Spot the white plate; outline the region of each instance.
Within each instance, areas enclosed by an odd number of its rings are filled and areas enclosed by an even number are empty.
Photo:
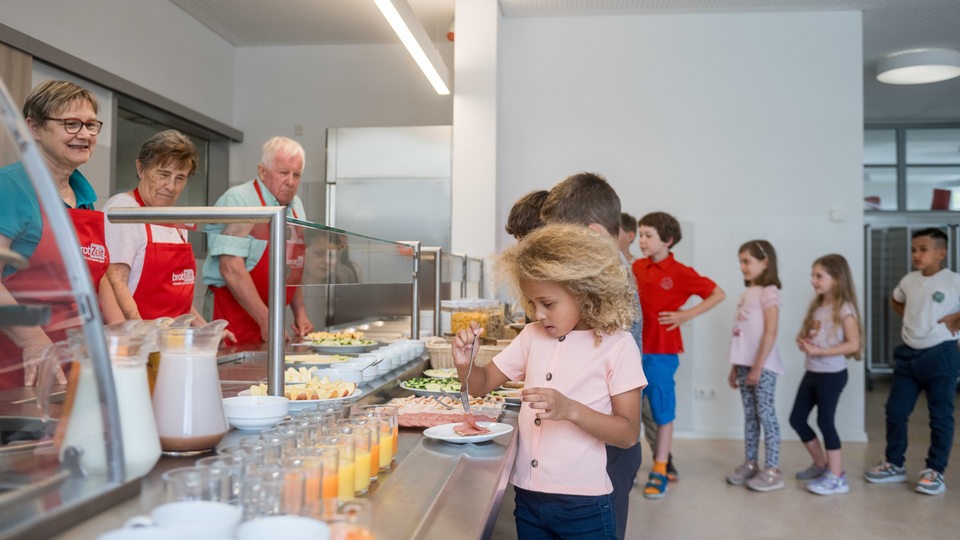
[[[459,444],[471,443],[488,441],[501,435],[511,433],[514,429],[512,425],[503,423],[493,422],[476,422],[480,426],[490,429],[490,433],[480,435],[466,436],[462,436],[454,432],[453,428],[460,422],[434,426],[423,431],[424,436],[434,439]]]
[[[362,390],[358,387],[353,393],[345,397],[339,398],[322,399],[314,400],[289,400],[289,411],[301,411],[308,408],[314,407],[318,404],[333,403],[338,403],[352,401],[360,397]],[[250,395],[248,390],[243,390],[237,394],[241,396]]]
[[[285,418],[285,414],[284,416],[261,418],[240,418],[226,417],[230,426],[238,430],[255,431],[261,431],[272,427],[276,425]]]
[[[376,342],[372,344],[362,345],[339,346],[325,345],[321,345],[310,342],[305,342],[298,345],[303,345],[311,347],[317,352],[323,354],[355,354],[367,352],[380,347],[384,345],[382,343]]]
[[[458,378],[458,373],[456,368],[435,368],[424,370],[423,375],[430,378]]]

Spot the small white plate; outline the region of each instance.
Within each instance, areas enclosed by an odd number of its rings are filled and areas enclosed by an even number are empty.
[[[504,423],[492,422],[476,422],[480,426],[489,429],[490,433],[481,435],[463,436],[454,432],[453,428],[461,423],[458,422],[440,425],[426,429],[423,433],[426,437],[447,442],[460,444],[481,442],[488,441],[501,435],[511,433],[514,429],[512,425]]]

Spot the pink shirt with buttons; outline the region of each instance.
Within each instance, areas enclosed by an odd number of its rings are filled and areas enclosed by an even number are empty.
[[[526,388],[539,387],[554,388],[568,397],[604,414],[612,414],[611,397],[633,389],[646,387],[647,382],[642,369],[641,354],[632,335],[624,331],[602,336],[602,341],[597,345],[594,330],[573,331],[560,339],[548,337],[539,323],[529,323],[507,348],[492,360],[499,370],[511,380],[524,380]],[[604,442],[588,434],[570,422],[536,418],[536,411],[525,404],[521,408],[518,421],[519,445],[510,481],[517,487],[535,492],[595,496],[610,493],[613,487],[606,473],[606,452]]]

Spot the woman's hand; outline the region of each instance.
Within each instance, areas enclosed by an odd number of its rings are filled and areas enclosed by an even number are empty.
[[[573,414],[576,408],[575,403],[560,392],[553,388],[540,387],[524,388],[521,392],[521,402],[528,403],[531,408],[538,410],[536,417],[541,419],[562,420],[573,421]]]
[[[737,379],[736,366],[731,366],[730,372],[729,372],[727,381],[729,386],[734,389],[738,389]]]

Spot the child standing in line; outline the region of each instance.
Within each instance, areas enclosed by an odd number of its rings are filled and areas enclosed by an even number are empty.
[[[840,395],[848,380],[846,361],[847,357],[860,358],[861,342],[860,320],[852,274],[847,261],[842,255],[830,254],[819,258],[812,264],[811,283],[816,295],[810,305],[797,338],[798,347],[806,354],[804,375],[800,383],[790,417],[790,424],[797,433],[813,460],[812,466],[796,474],[797,481],[808,482],[807,489],[813,493],[823,495],[847,493],[849,488],[841,463],[841,442],[835,426],[835,414]],[[818,408],[817,423],[823,438],[823,446],[808,423],[808,418],[814,406]]]
[[[776,377],[783,372],[783,364],[775,344],[777,334],[779,311],[782,303],[775,250],[767,240],[752,240],[742,245],[738,251],[740,267],[746,288],[740,299],[736,313],[731,342],[729,360],[733,364],[727,381],[732,388],[739,388],[745,416],[745,462],[727,476],[727,482],[734,485],[746,484],[749,489],[764,492],[783,488],[784,484],[779,466],[780,433],[775,408],[775,391]],[[757,461],[762,427],[765,449],[765,467],[760,471]]]
[[[941,266],[947,255],[947,235],[935,227],[914,232],[911,241],[911,260],[915,270],[903,277],[893,292],[891,303],[894,311],[903,318],[901,334],[904,343],[894,350],[894,364],[893,383],[886,404],[886,444],[884,461],[865,472],[865,479],[872,483],[906,482],[906,474],[904,466],[909,416],[921,391],[926,394],[929,415],[930,443],[924,469],[915,488],[915,492],[931,495],[942,494],[946,488],[943,478],[952,444],[954,429],[953,409],[960,358],[955,333],[960,309],[960,275]]]
[[[460,379],[467,380],[472,395],[483,395],[509,380],[526,380],[518,421],[519,443],[511,477],[516,493],[516,524],[518,538],[553,538],[615,539],[616,523],[612,502],[613,485],[607,473],[605,442],[625,449],[634,446],[640,433],[640,391],[646,384],[638,348],[632,335],[623,329],[630,327],[636,314],[631,295],[635,295],[613,239],[574,224],[552,224],[536,230],[501,255],[496,268],[523,301],[528,315],[536,321],[526,325],[519,335],[486,366],[475,366],[468,381],[466,376],[478,328],[462,329],[453,340],[452,351]]]
[[[674,422],[676,415],[676,394],[674,378],[679,365],[679,354],[684,350],[679,326],[718,305],[725,297],[725,293],[714,281],[698,274],[695,270],[676,261],[670,249],[681,240],[680,224],[672,215],[662,212],[653,212],[639,219],[639,247],[644,258],[636,260],[631,267],[636,278],[643,321],[643,341],[642,352],[644,372],[650,382],[643,395],[655,424],[654,432],[648,434],[648,441],[653,439],[654,464],[643,493],[647,499],[659,499],[666,495]],[[703,300],[688,310],[680,309],[694,294]]]

